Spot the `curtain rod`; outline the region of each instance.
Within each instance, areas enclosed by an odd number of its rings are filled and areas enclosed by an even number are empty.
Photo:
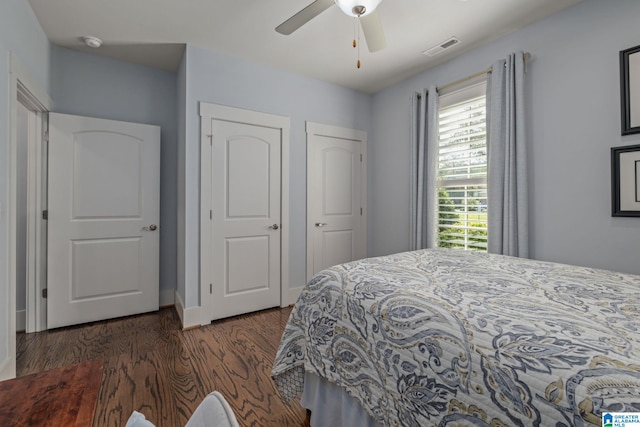
[[[442,91],[458,85],[467,81],[475,79],[492,72],[492,67],[485,70],[469,76],[455,81],[441,86],[436,87],[437,93]],[[524,55],[524,59],[525,63],[531,58],[531,54],[527,51]],[[418,99],[420,96],[418,93]]]
[[[492,66],[490,68],[472,75],[466,77],[444,85],[436,87],[436,91],[439,93],[445,90],[458,85],[467,81],[472,80],[491,73],[492,71]]]

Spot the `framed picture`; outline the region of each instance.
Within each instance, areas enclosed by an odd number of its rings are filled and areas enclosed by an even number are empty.
[[[622,135],[626,135],[640,133],[640,46],[638,46],[620,51],[621,92],[621,106],[622,128]]]
[[[640,145],[633,145],[635,146],[615,147],[611,149],[612,191],[612,216],[629,217],[640,217]]]

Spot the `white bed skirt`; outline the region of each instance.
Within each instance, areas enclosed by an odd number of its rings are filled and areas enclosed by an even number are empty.
[[[336,427],[381,427],[381,425],[375,422],[355,399],[350,396],[340,387],[321,378],[314,374],[305,372],[304,389],[301,398],[301,405],[305,408],[311,411],[311,427],[323,427],[327,426]]]

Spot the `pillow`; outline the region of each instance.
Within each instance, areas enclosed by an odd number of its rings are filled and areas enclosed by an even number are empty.
[[[221,393],[214,391],[207,396],[199,405],[187,423],[185,427],[239,427],[235,416],[232,409]]]
[[[185,427],[239,427],[232,409],[220,392],[215,391],[206,396],[205,398],[196,409],[194,413],[188,421]],[[153,423],[149,422],[144,415],[134,410],[124,427],[155,427]]]
[[[147,420],[143,414],[136,411],[133,411],[127,422],[125,427],[155,427],[154,424]]]

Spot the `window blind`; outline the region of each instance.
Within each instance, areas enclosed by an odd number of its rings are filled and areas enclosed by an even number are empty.
[[[439,111],[438,181],[437,179],[438,195],[437,215],[438,219],[438,246],[486,251],[487,247],[487,155],[486,132],[486,95],[469,98],[451,105],[442,106]]]

